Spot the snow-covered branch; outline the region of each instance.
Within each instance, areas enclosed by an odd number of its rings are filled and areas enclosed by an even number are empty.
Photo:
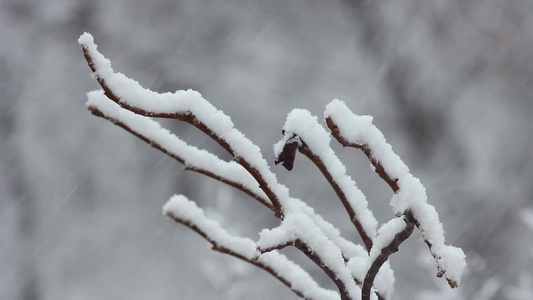
[[[368,251],[372,248],[372,241],[376,233],[377,222],[371,211],[368,208],[368,203],[365,196],[357,186],[350,176],[346,175],[346,168],[338,158],[335,153],[330,147],[330,136],[323,127],[318,123],[317,118],[311,115],[309,111],[301,109],[295,109],[289,113],[283,129],[284,137],[280,142],[275,145],[276,163],[282,162],[286,166],[292,167],[296,150],[297,149],[314,163],[322,173],[331,185],[344,206],[349,215],[350,219],[355,226],[361,237]]]
[[[427,197],[425,189],[418,179],[414,177],[399,156],[395,154],[383,135],[372,123],[372,116],[359,116],[350,111],[348,107],[341,100],[335,100],[326,106],[325,117],[333,136],[344,146],[354,147],[362,150],[369,158],[376,172],[388,183],[395,193],[391,201],[394,213],[407,216],[407,222],[413,222],[421,231],[425,241],[436,261],[438,268],[438,277],[445,276],[451,288],[457,287],[460,282],[461,276],[466,265],[465,256],[461,249],[444,244],[444,231],[435,208],[427,202]]]
[[[230,118],[217,109],[197,92],[191,90],[160,94],[141,87],[139,83],[119,73],[115,73],[111,67],[111,63],[99,52],[91,34],[85,33],[78,40],[81,46],[85,57],[95,77],[103,90],[103,94],[122,108],[142,117],[152,117],[173,118],[189,123],[199,129],[214,140],[224,149],[231,154],[235,161],[243,167],[255,180],[260,188],[271,202],[276,216],[283,220],[287,214],[298,213],[313,223],[318,219],[321,223],[312,228],[330,227],[324,225],[325,221],[315,217],[312,210],[306,209],[306,205],[299,201],[290,197],[288,189],[277,181],[275,174],[271,172],[267,163],[261,154],[260,149],[235,128]],[[345,279],[340,279],[328,261],[309,246],[309,242],[296,238],[294,245],[314,262],[336,283],[343,298],[349,293],[353,293],[353,288],[349,288],[350,283]],[[326,233],[319,230],[314,233],[322,235],[328,240]],[[89,108],[94,107],[94,103],[89,103]],[[305,236],[305,231],[297,233]]]
[[[230,255],[252,264],[266,271],[275,277],[288,287],[299,296],[305,299],[316,299],[314,300],[326,299],[336,300],[340,298],[336,292],[321,288],[311,277],[306,271],[283,255],[275,251],[258,256],[256,243],[247,238],[233,236],[225,230],[215,221],[207,218],[202,209],[197,206],[195,202],[189,200],[184,196],[180,195],[176,195],[169,200],[163,208],[163,214],[177,222],[183,224],[196,232],[201,236],[212,244],[212,249],[219,252]]]
[[[119,105],[123,108],[141,116],[177,119],[191,124],[213,139],[233,157],[241,165],[252,175],[271,202],[278,217],[283,214],[282,201],[286,202],[289,197],[287,188],[279,184],[275,176],[270,170],[267,163],[261,153],[260,149],[235,128],[230,118],[202,97],[198,92],[191,90],[160,94],[141,87],[139,83],[119,73],[115,73],[111,67],[111,63],[99,52],[91,34],[85,33],[78,40],[82,48],[85,57],[94,75],[104,92],[105,96]]]
[[[414,226],[411,222],[406,221],[404,217],[393,219],[386,223],[379,229],[377,237],[370,253],[369,261],[371,264],[366,273],[362,288],[362,299],[365,300],[370,299],[371,293],[371,289],[374,285],[374,281],[384,263],[388,260],[389,256],[398,251],[399,245],[410,236],[413,230]]]
[[[181,139],[166,129],[162,128],[159,123],[151,119],[123,109],[118,105],[110,100],[100,91],[94,91],[87,94],[88,98],[87,107],[95,115],[104,118],[121,127],[157,149],[185,165],[185,169],[200,173],[239,189],[269,208],[273,209],[272,205],[268,200],[266,196],[256,183],[249,173],[238,164],[232,161],[228,162],[222,160],[211,153],[189,145]]]
[[[457,286],[464,266],[464,255],[460,249],[444,245],[444,234],[435,209],[427,203],[424,188],[392,151],[380,131],[371,124],[371,117],[357,117],[340,101],[335,100],[326,107],[326,122],[334,137],[344,145],[359,148],[369,157],[376,171],[391,187],[395,193],[391,202],[398,217],[384,224],[377,230],[378,224],[363,193],[347,174],[346,169],[330,146],[330,135],[307,110],[296,109],[289,114],[283,129],[284,138],[275,145],[276,163],[281,163],[289,170],[293,168],[295,154],[297,150],[310,159],[323,174],[341,201],[363,242],[364,247],[342,237],[338,229],[325,220],[304,202],[290,196],[288,188],[280,184],[257,146],[236,129],[229,116],[217,109],[197,92],[191,90],[160,94],[141,87],[139,83],[113,70],[109,61],[98,51],[91,34],[85,33],[79,39],[86,60],[102,90],[88,93],[87,107],[95,115],[108,120],[185,165],[185,169],[201,173],[241,190],[271,210],[280,221],[279,227],[261,230],[257,243],[250,239],[231,235],[216,222],[207,218],[201,208],[183,196],[174,196],[163,208],[164,214],[193,230],[212,244],[213,250],[239,258],[267,271],[301,297],[308,299],[389,299],[393,289],[394,277],[387,260],[410,235],[415,225],[420,229],[439,267],[439,274],[444,274],[452,287]],[[213,154],[189,145],[151,118],[173,118],[193,125],[215,141],[233,157],[233,161],[224,161]],[[339,293],[321,288],[307,272],[279,252],[287,246],[295,247],[317,265],[337,286]]]

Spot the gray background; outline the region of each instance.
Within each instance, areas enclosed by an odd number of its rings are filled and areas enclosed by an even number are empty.
[[[95,118],[85,109],[85,93],[99,87],[91,76],[76,40],[82,32],[92,32],[102,53],[112,60],[114,68],[141,82],[143,86],[160,92],[192,88],[232,117],[236,126],[263,149],[266,160],[273,162],[272,144],[278,141],[286,114],[294,107],[306,108],[320,117],[327,102],[340,97],[356,113],[374,115],[374,122],[424,185],[444,224],[448,243],[464,248],[469,265],[461,288],[451,291],[443,279],[435,279],[436,269],[418,233],[408,240],[391,260],[396,274],[396,299],[530,299],[533,288],[533,124],[531,117],[533,110],[533,2],[525,0],[484,0],[324,1],[315,0],[269,1],[79,0],[0,0],[0,298],[25,300],[104,299],[296,299],[290,291],[265,272],[234,259],[211,251],[208,243],[184,227],[161,216],[161,206],[176,192],[194,199],[231,232],[257,239],[257,232],[278,222],[268,211],[243,194],[197,174],[184,172],[181,165],[105,120]],[[304,200],[340,228],[347,238],[358,240],[337,198],[316,169],[304,157],[297,157],[295,170],[288,172],[278,165],[272,168],[294,196]],[[389,188],[372,172],[363,154],[332,144],[367,197],[380,223],[392,218]],[[163,124],[194,144],[228,158],[210,141],[193,128],[167,120]],[[304,265],[324,287],[334,288],[315,266],[291,249],[283,252]]]

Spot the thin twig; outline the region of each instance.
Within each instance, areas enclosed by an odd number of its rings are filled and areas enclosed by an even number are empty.
[[[203,231],[197,226],[191,223],[176,217],[172,213],[167,213],[167,216],[172,219],[176,222],[182,224],[191,229],[201,236],[206,240],[212,244],[212,250],[232,256],[240,259],[264,270],[269,273],[293,291],[297,295],[302,298],[312,300],[312,298],[305,297],[302,291],[296,290],[289,281],[285,278],[281,276],[274,270],[270,267],[261,262],[256,259],[249,259],[225,247],[220,245],[212,239]]]
[[[406,225],[405,229],[395,235],[394,239],[386,247],[382,248],[380,253],[376,259],[372,263],[365,277],[362,288],[362,300],[370,300],[371,290],[374,283],[374,280],[380,269],[383,264],[388,260],[389,256],[398,251],[399,246],[403,242],[412,234],[414,227],[413,223],[408,220],[404,218]]]
[[[117,119],[107,116],[94,106],[89,106],[88,108],[93,115],[103,118],[122,128],[133,135],[137,137],[148,144],[152,147],[159,150],[172,158],[185,165],[185,169],[205,175],[240,190],[256,200],[271,210],[274,210],[268,200],[255,193],[242,184],[218,175],[208,170],[188,165],[184,159],[176,154],[169,151],[156,142],[136,131],[121,121]]]
[[[332,119],[328,117],[326,120],[327,125],[331,131],[332,136],[344,147],[351,147],[359,149],[367,156],[373,166],[376,173],[390,186],[394,193],[398,192],[399,188],[398,183],[398,178],[392,178],[385,170],[381,163],[376,159],[372,155],[372,151],[367,145],[361,144],[352,143],[347,140],[340,134],[339,129]]]
[[[281,250],[289,246],[294,246],[295,243],[293,241],[289,241],[289,242],[283,244],[277,245],[273,247],[259,249],[259,250],[261,253],[262,254],[270,252],[276,250]]]
[[[169,113],[158,113],[150,112],[140,108],[132,106],[120,100],[120,97],[111,90],[104,79],[100,77],[95,67],[92,59],[87,48],[82,45],[82,49],[89,66],[95,75],[98,82],[104,91],[104,94],[111,100],[118,104],[122,107],[136,114],[149,117],[153,117],[177,119],[188,123],[196,127],[214,140],[235,159],[235,161],[242,165],[258,182],[259,186],[265,193],[272,203],[273,205],[276,216],[281,216],[283,213],[281,208],[281,204],[276,194],[268,185],[259,170],[254,167],[247,161],[237,155],[229,143],[223,138],[219,136],[210,128],[195,117],[191,112]]]
[[[312,161],[321,172],[332,187],[344,206],[351,220],[359,234],[368,252],[369,252],[372,247],[372,239],[364,229],[354,209],[348,199],[344,191],[335,180],[327,167],[318,155],[317,155],[308,147],[303,139],[295,134],[288,140],[276,161],[276,163],[282,163],[289,171],[292,167],[294,162],[296,149]]]
[[[105,81],[98,73],[96,69],[92,58],[87,48],[82,46],[84,56],[90,68],[93,72],[97,81],[104,91],[104,93],[109,99],[118,104],[123,108],[128,110],[136,114],[149,117],[156,117],[177,119],[188,123],[196,127],[214,140],[224,149],[234,157],[235,161],[242,165],[256,180],[271,202],[275,213],[276,217],[283,219],[283,213],[281,203],[273,189],[270,187],[259,170],[254,167],[246,160],[236,154],[231,146],[224,138],[219,136],[205,124],[198,120],[191,112],[169,113],[158,113],[150,112],[140,108],[132,106],[122,101],[109,87]],[[320,267],[335,283],[339,289],[341,295],[341,299],[349,299],[347,290],[345,285],[321,258],[304,243],[297,240],[295,246]]]
[[[372,150],[368,145],[364,144],[351,143],[341,135],[338,127],[330,117],[326,117],[326,122],[331,131],[332,136],[342,145],[346,147],[353,147],[362,150],[363,152],[368,158],[373,166],[375,171],[390,187],[394,193],[398,193],[400,189],[398,182],[400,180],[389,175],[380,161],[373,156]],[[411,223],[421,230],[420,226],[420,222],[416,219],[411,210],[406,210],[403,214],[406,218],[407,224]],[[433,245],[428,239],[424,239],[424,241],[428,247],[433,257],[437,261],[441,258],[434,252]],[[458,286],[457,282],[447,277],[446,278],[450,287],[454,288]],[[444,273],[439,264],[437,277],[442,277]]]
[[[347,288],[344,282],[340,280],[336,273],[313,251],[306,244],[299,240],[294,241],[294,246],[305,254],[309,258],[318,266],[322,269],[327,276],[332,279],[340,292],[341,300],[350,300],[348,293]]]
[[[341,201],[349,215],[352,222],[356,228],[359,234],[363,241],[368,252],[371,250],[373,244],[372,240],[364,230],[353,208],[348,201],[344,192],[340,186],[334,181],[332,176],[328,169],[325,166],[321,159],[316,155],[306,146],[305,142],[302,141],[302,145],[298,147],[298,150],[312,161],[322,173],[330,184]],[[379,300],[383,300],[385,299],[380,293],[376,291],[375,293]],[[354,278],[357,284],[361,284],[361,282],[356,278]]]
[[[369,252],[372,247],[372,240],[365,230],[364,230],[360,221],[358,217],[350,203],[341,187],[333,180],[333,177],[320,158],[317,156],[305,145],[299,147],[298,150],[312,161],[322,173],[332,187],[344,206],[349,216],[351,221],[356,228],[365,246]]]

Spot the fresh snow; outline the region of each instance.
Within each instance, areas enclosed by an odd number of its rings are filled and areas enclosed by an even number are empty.
[[[364,279],[371,265],[380,254],[382,249],[389,245],[393,240],[396,234],[404,230],[406,225],[402,216],[391,220],[382,225],[379,229],[371,250],[369,255],[364,255],[353,257],[349,260],[347,266],[355,277]],[[377,291],[387,299],[389,299],[393,291],[395,279],[393,270],[391,269],[388,260],[381,267],[374,281],[373,289]]]
[[[236,129],[229,117],[214,107],[197,92],[191,90],[160,94],[142,88],[139,83],[119,73],[115,73],[111,67],[111,63],[103,55],[99,53],[91,35],[86,33],[80,37],[79,42],[93,60],[96,77],[103,80],[109,88],[119,99],[119,104],[141,109],[153,114],[164,113],[191,114],[195,116],[199,122],[204,124],[229,144],[235,158],[241,158],[247,162],[260,173],[268,188],[273,192],[280,203],[284,215],[299,215],[298,219],[307,224],[313,224],[306,230],[294,232],[305,243],[320,255],[325,264],[333,263],[331,268],[339,271],[349,290],[350,294],[355,295],[355,289],[358,289],[353,282],[351,275],[344,265],[344,261],[339,249],[319,227],[331,227],[315,216],[315,214],[299,201],[290,198],[288,189],[279,183],[261,154],[260,149]],[[319,251],[313,247],[324,248],[326,244],[330,248],[326,251]],[[336,238],[337,242],[343,243],[346,248],[350,243],[344,243],[342,239]],[[89,94],[94,100],[97,93]],[[332,259],[332,251],[336,253],[336,258]],[[315,225],[315,220],[320,220],[320,225]],[[334,231],[329,230],[329,233],[335,235]],[[302,209],[306,209],[306,213],[302,213]],[[94,101],[89,104],[96,105]]]
[[[355,244],[352,242],[345,239],[340,235],[340,231],[330,223],[324,219],[321,215],[315,213],[314,209],[299,199],[292,198],[295,204],[299,206],[299,211],[307,215],[326,236],[330,240],[341,250],[345,258],[351,258],[351,257],[364,255],[367,256],[368,254],[362,245]]]
[[[392,242],[396,235],[406,228],[406,224],[403,216],[401,217],[394,218],[385,223],[378,229],[378,233],[370,253],[366,266],[367,270],[380,254],[383,248],[387,247]],[[381,293],[388,299],[389,299],[393,291],[394,283],[395,279],[394,274],[387,261],[380,269],[375,279],[373,288],[377,290]]]
[[[201,232],[205,233],[209,241],[228,249],[250,260],[257,256],[257,248],[253,240],[246,238],[232,236],[215,221],[207,218],[202,209],[197,206],[195,202],[188,200],[184,195],[175,195],[163,206],[163,214],[179,220],[197,227]]]
[[[363,277],[371,263],[379,253],[405,225],[402,218],[396,218],[386,223],[377,231],[377,222],[368,206],[366,198],[353,181],[346,173],[346,169],[329,146],[330,140],[329,134],[307,110],[295,109],[288,116],[284,128],[286,132],[285,138],[273,147],[278,154],[292,134],[296,134],[320,158],[348,199],[365,231],[375,243],[369,256],[361,245],[357,245],[341,237],[339,231],[301,200],[290,198],[288,188],[279,183],[261,153],[260,149],[235,128],[230,118],[207,101],[197,92],[191,90],[160,94],[143,88],[134,80],[113,71],[110,61],[100,54],[92,36],[85,32],[78,41],[91,57],[95,70],[94,76],[103,81],[118,99],[118,103],[111,102],[102,91],[89,92],[87,105],[100,111],[111,121],[115,120],[183,160],[187,166],[206,171],[239,184],[261,197],[266,197],[265,191],[271,191],[281,207],[282,222],[278,227],[261,231],[257,243],[250,239],[231,235],[216,222],[207,218],[201,208],[183,196],[173,196],[163,208],[165,214],[197,228],[204,233],[209,241],[232,251],[250,261],[255,261],[269,267],[307,297],[317,299],[339,299],[338,293],[320,288],[305,271],[275,250],[261,254],[257,249],[271,249],[289,242],[299,241],[307,245],[312,252],[319,256],[325,266],[331,269],[346,286],[351,299],[360,299],[360,288],[355,284],[353,276]],[[326,106],[325,116],[334,120],[342,136],[353,143],[366,145],[371,149],[373,157],[379,161],[391,177],[398,179],[399,190],[390,201],[394,212],[399,216],[409,209],[418,222],[425,240],[432,244],[431,250],[441,271],[450,279],[458,283],[466,263],[461,249],[444,245],[444,231],[433,206],[428,204],[425,189],[417,178],[413,177],[407,167],[393,151],[381,132],[372,124],[372,116],[356,116],[340,100],[335,100]],[[266,184],[260,189],[256,178],[235,161],[227,162],[208,152],[189,145],[151,119],[131,112],[128,108],[141,110],[152,116],[163,114],[191,115],[230,145],[230,151],[236,160],[247,162]],[[374,287],[387,297],[392,291],[394,277],[389,265],[385,264],[378,274]]]
[[[271,268],[279,275],[289,281],[294,289],[300,291],[307,298],[321,300],[339,300],[340,296],[337,292],[321,288],[306,271],[285,256],[276,251],[273,251],[262,254],[257,261]]]
[[[372,248],[370,252],[369,259],[372,263],[380,254],[383,248],[387,246],[392,242],[396,235],[402,231],[406,228],[406,224],[402,215],[401,217],[397,217],[392,219],[385,223],[379,228],[377,236],[375,240]]]
[[[109,61],[99,52],[92,36],[85,32],[78,41],[93,59],[93,63],[96,71],[95,76],[105,81],[107,85],[120,100],[120,104],[141,109],[154,114],[164,113],[191,114],[200,122],[204,124],[218,136],[223,138],[230,146],[234,156],[244,160],[260,173],[268,188],[272,190],[280,203],[283,211],[292,209],[288,189],[279,183],[274,173],[272,173],[266,161],[262,155],[260,149],[235,128],[230,118],[202,97],[198,92],[191,90],[184,91],[180,90],[173,93],[158,93],[142,88],[138,82],[120,73],[114,72]]]
[[[294,109],[288,115],[284,127],[285,133],[284,138],[274,146],[277,157],[287,139],[291,138],[294,133],[305,143],[312,153],[318,156],[336,183],[344,193],[350,205],[354,210],[358,219],[367,235],[372,239],[376,236],[377,221],[373,214],[368,208],[368,202],[365,196],[350,176],[346,174],[346,168],[336,155],[330,146],[330,134],[318,122],[317,117],[312,115],[308,110],[300,109]]]
[[[257,258],[258,263],[271,269],[280,277],[289,282],[293,289],[300,292],[307,298],[312,299],[337,300],[341,298],[337,292],[321,288],[306,271],[279,252],[275,251],[259,255],[256,244],[250,239],[231,235],[215,221],[207,218],[202,209],[197,206],[195,202],[191,201],[182,195],[175,195],[163,206],[163,214],[181,221],[197,228],[206,235],[206,239],[210,242],[222,248],[226,248],[236,254],[245,258],[250,262]]]
[[[434,207],[428,203],[425,189],[419,180],[412,175],[399,156],[395,154],[383,135],[372,123],[372,116],[359,116],[353,113],[342,101],[335,99],[326,106],[324,117],[332,119],[338,127],[340,135],[351,143],[368,146],[371,150],[373,158],[379,161],[390,176],[398,179],[399,190],[392,198],[391,203],[394,213],[400,215],[409,209],[413,214],[414,218],[419,222],[418,226],[425,240],[432,244],[431,251],[436,260],[439,270],[450,280],[459,283],[463,272],[466,266],[465,255],[461,249],[444,244],[444,230]]]
[[[268,199],[264,193],[258,186],[254,178],[240,165],[233,161],[226,162],[222,160],[208,151],[202,150],[188,144],[166,129],[161,127],[159,123],[150,118],[139,115],[124,109],[106,97],[102,90],[87,93],[88,101],[86,106],[96,108],[106,116],[115,120],[119,121],[135,132],[157,144],[170,153],[184,160],[186,166],[208,171],[220,177],[225,178],[241,185],[264,199]]]
[[[355,285],[352,273],[346,267],[344,259],[340,250],[320,229],[305,213],[291,213],[286,215],[280,226],[273,229],[263,229],[260,233],[260,238],[257,244],[260,249],[268,249],[294,241],[297,239],[306,244],[313,252],[319,256],[324,264],[334,272],[339,280],[341,280],[346,287],[347,292],[351,299],[360,299],[361,289]]]

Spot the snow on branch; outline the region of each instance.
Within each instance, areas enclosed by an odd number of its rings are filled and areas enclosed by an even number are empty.
[[[326,236],[330,240],[340,249],[344,257],[345,261],[348,261],[350,258],[358,256],[368,256],[368,254],[365,250],[363,246],[359,245],[347,240],[340,235],[340,231],[327,221],[323,219],[321,215],[315,213],[314,209],[310,207],[305,203],[298,199],[292,198],[296,205],[299,205],[299,210],[303,213],[307,215]]]
[[[92,113],[100,117],[104,118],[121,127],[148,143],[153,147],[161,151],[185,165],[185,168],[208,176],[241,190],[269,208],[273,208],[263,191],[259,189],[255,181],[251,175],[238,164],[233,161],[226,162],[211,153],[189,145],[178,137],[167,130],[161,127],[159,123],[149,118],[135,114],[131,111],[125,110],[115,103],[109,100],[101,90],[87,93],[88,100],[87,105]]]
[[[163,207],[163,214],[177,222],[183,224],[196,232],[201,236],[212,244],[213,250],[236,257],[254,265],[268,272],[279,280],[299,296],[306,299],[327,300],[338,300],[339,296],[336,292],[324,289],[319,286],[306,271],[283,255],[275,251],[262,255],[258,258],[257,247],[255,242],[250,239],[231,235],[225,230],[215,221],[207,218],[203,210],[197,206],[195,202],[188,200],[184,195],[176,195],[169,200]]]
[[[277,158],[276,163],[283,162],[284,165],[288,165],[292,167],[295,155],[294,154],[297,149],[314,163],[324,175],[337,194],[348,213],[352,222],[355,226],[369,252],[372,247],[372,241],[376,234],[377,221],[372,213],[368,208],[368,203],[365,196],[357,186],[350,176],[346,175],[346,168],[338,158],[335,153],[330,147],[330,136],[323,127],[318,122],[316,117],[311,115],[309,111],[301,109],[295,109],[288,114],[286,122],[283,128],[284,138],[274,146],[275,154]]]
[[[91,70],[102,90],[88,93],[88,109],[95,115],[108,120],[185,165],[185,169],[200,173],[239,189],[269,208],[280,221],[279,227],[261,230],[257,243],[250,239],[231,235],[216,222],[207,218],[201,208],[183,196],[175,196],[162,208],[165,215],[190,228],[212,244],[213,250],[239,258],[267,271],[287,286],[299,296],[306,299],[389,299],[393,289],[394,277],[387,260],[410,235],[415,225],[420,229],[438,265],[440,275],[445,275],[452,287],[457,286],[464,266],[464,255],[460,249],[444,245],[444,233],[435,210],[427,201],[424,188],[392,150],[379,130],[372,125],[370,116],[355,116],[343,103],[337,100],[328,105],[325,112],[326,122],[334,137],[344,145],[359,148],[369,157],[376,171],[391,187],[395,193],[391,203],[398,217],[384,224],[377,231],[377,221],[368,207],[368,202],[353,180],[348,176],[345,167],[330,147],[330,135],[307,110],[296,109],[290,113],[284,126],[284,138],[275,145],[276,163],[281,163],[289,170],[293,168],[296,149],[308,157],[321,171],[340,199],[363,241],[365,247],[343,238],[338,230],[304,202],[290,196],[288,188],[280,184],[261,153],[260,149],[235,128],[229,116],[217,109],[197,92],[191,90],[160,94],[141,87],[139,83],[112,69],[111,64],[98,50],[91,34],[85,33],[78,40]],[[233,161],[224,161],[211,153],[189,145],[151,118],[175,118],[193,125],[215,141],[233,157]],[[320,287],[307,272],[278,251],[287,246],[295,247],[317,265],[337,285],[338,293]]]
[[[160,94],[141,87],[139,83],[119,73],[115,73],[111,67],[111,63],[99,52],[93,38],[90,34],[86,33],[80,37],[78,41],[82,47],[83,53],[94,76],[102,88],[106,97],[123,108],[143,117],[153,117],[174,118],[192,124],[214,140],[234,157],[235,161],[241,165],[256,181],[261,190],[265,193],[272,204],[276,216],[283,219],[286,213],[299,212],[306,207],[299,201],[290,197],[286,187],[278,183],[275,175],[271,172],[258,147],[245,137],[241,132],[234,128],[231,119],[208,102],[197,92],[191,90]],[[294,245],[322,269],[336,283],[343,298],[351,289],[345,280],[339,279],[333,268],[304,241],[297,239]],[[306,209],[307,213],[301,214],[313,222],[320,219],[313,216],[312,210]],[[325,226],[323,219],[317,228]],[[323,235],[327,234],[318,230]]]
[[[372,123],[372,116],[359,116],[350,111],[348,107],[341,100],[335,100],[326,106],[324,116],[333,136],[344,146],[354,147],[360,149],[368,156],[375,170],[391,187],[395,193],[391,201],[391,205],[395,214],[407,216],[407,222],[413,222],[421,231],[424,239],[436,261],[438,268],[438,277],[445,276],[451,288],[457,287],[460,282],[461,276],[466,265],[465,256],[461,249],[444,244],[444,231],[435,208],[427,202],[427,197],[425,189],[418,179],[414,177],[399,156],[395,154],[383,135]]]
[[[85,32],[78,41],[82,47],[85,57],[94,75],[107,97],[122,107],[139,115],[153,117],[172,118],[187,122],[198,128],[214,140],[234,157],[235,161],[242,165],[254,178],[270,200],[278,216],[283,214],[282,202],[287,202],[289,198],[288,189],[277,181],[276,176],[270,170],[266,161],[262,155],[260,149],[235,128],[230,118],[202,97],[198,92],[191,90],[184,91],[180,90],[173,93],[157,93],[141,87],[139,83],[120,73],[115,73],[111,67],[111,63],[99,52],[92,36]]]
[[[260,250],[271,249],[276,249],[278,245],[296,244],[298,242],[305,244],[308,248],[312,249],[313,253],[318,256],[324,265],[336,275],[336,278],[347,293],[348,299],[354,299],[360,294],[360,290],[355,284],[352,273],[346,267],[344,259],[340,249],[330,240],[327,237],[305,213],[292,213],[285,216],[280,226],[270,230],[264,229],[259,233],[260,237],[257,243]]]
[[[392,292],[389,287],[393,284],[387,284],[384,286],[374,284],[374,281],[384,263],[388,260],[389,256],[398,251],[399,245],[410,236],[413,230],[414,225],[410,222],[406,221],[403,216],[391,220],[381,226],[379,230],[370,254],[369,261],[370,265],[366,273],[362,289],[362,299],[369,299],[372,287],[376,287],[381,292],[389,296]]]

